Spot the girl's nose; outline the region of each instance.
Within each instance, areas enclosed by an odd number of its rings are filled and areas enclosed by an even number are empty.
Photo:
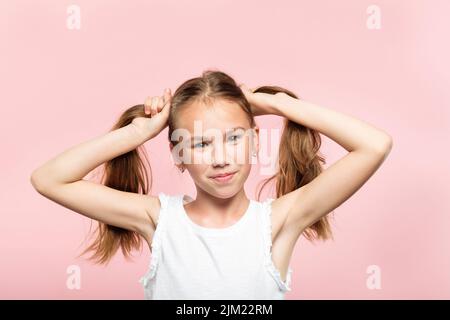
[[[226,145],[224,144],[219,144],[221,143],[214,145],[214,148],[212,152],[211,161],[212,161],[212,165],[217,166],[222,166],[226,164],[227,164],[228,160],[227,159],[227,154]]]

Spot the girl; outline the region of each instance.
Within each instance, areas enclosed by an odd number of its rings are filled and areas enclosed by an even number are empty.
[[[223,72],[208,70],[200,77],[187,80],[172,94],[167,89],[162,97],[154,97],[125,111],[109,133],[72,147],[32,172],[31,183],[40,194],[72,210],[98,221],[97,238],[83,253],[94,251],[90,258],[106,264],[120,247],[126,258],[133,249],[141,248],[142,240],[146,241],[152,253],[148,271],[141,279],[146,299],[284,299],[285,292],[290,291],[291,275],[290,259],[298,238],[303,234],[308,240],[332,238],[328,215],[361,187],[381,165],[392,148],[392,138],[385,132],[350,116],[301,100],[291,91],[276,86],[264,86],[252,91]],[[280,140],[276,174],[266,180],[263,186],[274,178],[276,182],[276,197],[261,201],[248,200],[243,187],[251,168],[250,158],[257,155],[259,148],[259,130],[253,116],[277,115],[285,118],[283,132]],[[148,194],[149,184],[144,162],[137,150],[142,151],[147,160],[142,144],[155,137],[168,126],[170,150],[181,172],[187,169],[195,184],[197,192],[195,200],[183,194],[172,195],[161,192],[156,196]],[[347,150],[348,154],[323,171],[325,160],[318,154],[321,141],[319,133],[326,135]],[[104,181],[97,183],[82,179],[92,170],[101,164],[105,165]]]

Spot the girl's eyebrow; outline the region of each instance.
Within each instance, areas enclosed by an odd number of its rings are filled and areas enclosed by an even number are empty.
[[[209,139],[209,137],[203,136],[196,136],[192,138],[191,137],[191,141],[200,140],[205,140]],[[245,131],[246,129],[240,126],[236,127],[234,127],[230,129],[225,130],[228,132],[231,132],[237,130],[237,129],[241,129]]]

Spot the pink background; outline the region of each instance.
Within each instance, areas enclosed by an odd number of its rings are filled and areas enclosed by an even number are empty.
[[[7,299],[103,299],[143,299],[143,292],[138,280],[147,270],[150,253],[145,246],[142,254],[136,253],[134,262],[126,262],[119,253],[106,269],[75,258],[89,229],[90,220],[40,196],[30,184],[30,173],[40,164],[73,145],[107,132],[121,113],[130,106],[143,102],[146,96],[159,95],[166,85],[174,90],[184,81],[209,68],[220,69],[250,86],[274,84],[288,88],[307,100],[353,115],[389,132],[394,138],[394,147],[388,159],[364,187],[335,211],[335,242],[311,244],[301,237],[290,263],[294,269],[292,288],[286,299],[450,299],[450,239],[448,145],[450,134],[449,118],[450,47],[448,40],[450,3],[446,0],[312,1],[185,1],[55,1],[0,1],[0,71],[1,99],[1,156],[0,298]],[[194,186],[187,172],[180,174],[173,165],[169,153],[166,130],[146,144],[154,174],[153,195],[159,192],[195,194]],[[345,150],[325,136],[322,150],[329,165],[345,154]],[[71,30],[66,27],[67,8],[71,3],[81,7],[81,30]],[[367,6],[377,4],[381,10],[381,30],[371,30],[366,27]],[[67,269],[71,264],[81,267],[81,290],[70,290],[66,287]],[[366,287],[367,269],[371,264],[381,267],[381,290],[371,290]],[[246,185],[247,195],[254,200],[256,183],[263,178],[255,167]],[[255,118],[262,128],[280,127],[281,117],[269,116]]]

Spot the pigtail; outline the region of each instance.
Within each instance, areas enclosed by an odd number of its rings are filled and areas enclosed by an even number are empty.
[[[144,147],[142,145],[137,148],[108,161],[104,163],[104,169],[101,183],[109,187],[122,191],[147,194],[152,185],[151,176],[151,167]],[[132,250],[142,248],[142,238],[138,233],[118,227],[99,222],[94,232],[96,238],[80,255],[93,251],[89,259],[101,264],[108,263],[116,252],[120,248],[126,259],[130,258]],[[120,117],[116,124],[112,127],[111,131],[124,127],[131,123],[134,118],[144,116],[144,109],[143,105],[136,105],[125,111]],[[147,163],[150,173],[150,182],[146,171],[145,163]]]
[[[289,120],[284,119],[283,131],[280,140],[276,174],[264,180],[261,188],[258,194],[259,199],[264,187],[272,180],[276,180],[276,198],[280,197],[305,185],[310,182],[323,171],[323,166],[326,162],[325,158],[320,154],[321,139],[319,132]],[[329,221],[327,215],[313,224],[306,228],[303,234],[307,240],[321,239],[325,240],[333,238]],[[254,91],[264,93],[275,94],[279,92],[283,92],[294,98],[299,99],[295,94],[290,91],[280,87],[272,86],[263,86]]]

